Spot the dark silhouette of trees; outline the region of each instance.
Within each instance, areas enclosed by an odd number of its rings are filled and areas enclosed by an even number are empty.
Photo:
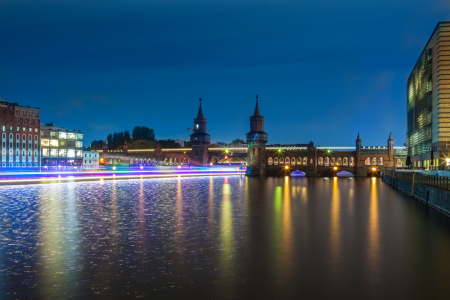
[[[137,126],[133,129],[132,134],[133,141],[134,140],[143,140],[154,141],[155,139],[155,137],[154,130],[144,126]]]

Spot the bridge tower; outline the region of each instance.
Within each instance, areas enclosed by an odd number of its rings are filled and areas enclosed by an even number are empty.
[[[256,105],[253,116],[250,117],[250,131],[246,135],[247,142],[249,146],[247,158],[247,168],[246,175],[253,176],[266,176],[266,158],[265,145],[267,141],[268,134],[264,132],[264,117],[261,115],[258,102],[258,95],[256,95]]]
[[[192,150],[190,156],[191,164],[195,165],[199,165],[206,166],[208,162],[208,156],[209,158],[208,150],[208,146],[210,143],[210,136],[207,132],[207,119],[205,119],[202,110],[201,101],[203,99],[199,98],[200,104],[198,113],[197,118],[194,119],[194,127],[192,128],[193,132],[190,136],[190,141],[192,145]]]
[[[393,162],[394,160],[394,140],[391,133],[390,134],[388,140],[388,154],[389,160]]]

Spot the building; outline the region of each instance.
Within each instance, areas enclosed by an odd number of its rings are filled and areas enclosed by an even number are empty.
[[[190,156],[191,164],[196,165],[201,165],[205,166],[208,162],[208,146],[210,143],[210,136],[207,132],[207,120],[203,115],[201,103],[202,99],[200,98],[200,104],[198,113],[197,118],[194,119],[194,127],[192,128],[193,132],[190,136],[190,140],[192,147],[191,155]]]
[[[444,168],[445,164],[445,159],[449,157],[450,145],[445,145],[450,138],[450,22],[440,22],[436,27],[420,56],[407,81],[407,142],[408,154],[412,163],[415,167],[436,168]]]
[[[40,160],[40,153],[39,149],[40,141],[40,109],[26,106],[21,106],[15,103],[4,101],[0,101],[1,147],[1,168],[22,167],[38,167]]]
[[[94,170],[99,169],[99,152],[97,151],[83,151],[83,156],[82,169],[85,170]]]
[[[54,123],[48,123],[41,126],[41,134],[42,166],[49,169],[60,168],[64,169],[68,168],[72,168],[76,169],[82,167],[83,153],[83,133],[78,130],[69,131],[67,128],[54,126]]]

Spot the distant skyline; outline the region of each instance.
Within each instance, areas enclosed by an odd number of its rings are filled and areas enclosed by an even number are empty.
[[[106,139],[107,134],[116,131],[132,130],[136,125],[154,128],[157,139],[189,139],[189,130],[198,111],[198,98],[202,98],[203,112],[208,121],[212,141],[230,142],[237,138],[244,139],[249,129],[249,118],[253,113],[257,93],[269,142],[286,144],[314,142],[321,146],[354,146],[356,137],[360,133],[363,146],[385,146],[391,131],[397,147],[404,144],[406,132],[406,81],[416,62],[438,22],[450,20],[450,4],[448,0],[424,1],[321,1],[234,1],[142,1],[27,1],[1,0],[0,5],[0,97],[4,100],[41,108],[41,123],[55,122],[55,125],[85,131],[85,146],[93,140]]]

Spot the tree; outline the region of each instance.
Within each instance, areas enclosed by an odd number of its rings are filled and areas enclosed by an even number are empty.
[[[144,126],[137,126],[133,129],[132,134],[133,141],[134,140],[145,140],[154,141],[155,139],[155,137],[154,130]]]
[[[161,148],[181,148],[180,144],[176,142],[173,140],[167,139],[169,140],[159,140],[158,142],[161,146]]]
[[[234,140],[231,142],[234,144],[242,143],[240,144],[243,144],[247,143],[243,140],[238,138]]]
[[[114,149],[113,146],[113,140],[111,132],[107,137],[108,150],[109,149],[111,150]]]
[[[103,141],[101,140],[94,140],[91,144],[91,150],[102,150],[103,148]]]
[[[128,141],[126,142],[132,142],[131,136],[129,130],[125,130],[124,135],[124,139]]]

